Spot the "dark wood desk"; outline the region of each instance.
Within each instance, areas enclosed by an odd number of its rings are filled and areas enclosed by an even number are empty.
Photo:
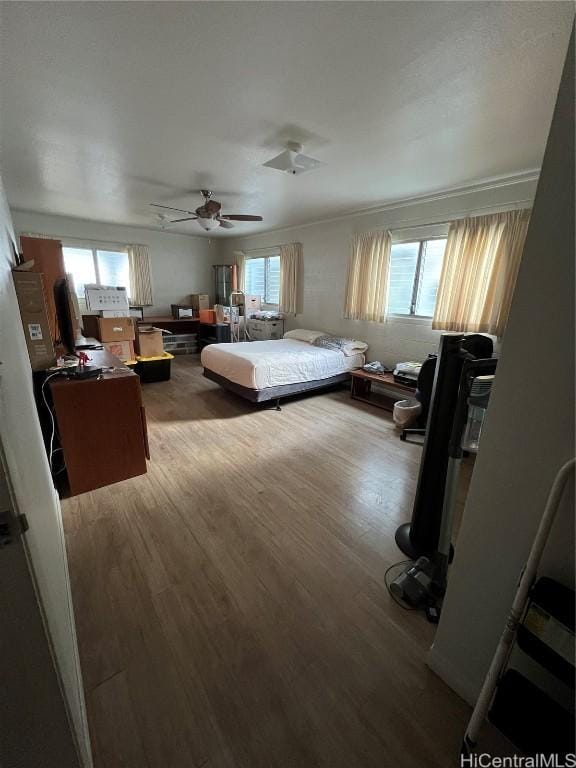
[[[416,387],[412,387],[395,382],[392,373],[376,374],[359,369],[351,372],[352,379],[351,388],[351,398],[374,405],[388,411],[393,411],[394,403],[399,400],[414,397]],[[386,389],[398,394],[398,397],[381,392],[372,391],[372,383],[377,383],[385,385]]]
[[[54,378],[49,384],[69,482],[70,495],[76,495],[147,472],[146,460],[149,456],[145,413],[142,401],[139,377],[106,350],[86,350],[91,364],[106,369],[100,378],[80,379]]]
[[[151,325],[168,331],[174,334],[185,334],[198,333],[200,326],[200,322],[198,318],[184,318],[176,319],[171,316],[157,316],[153,317],[147,317],[137,321],[138,326],[142,326]]]

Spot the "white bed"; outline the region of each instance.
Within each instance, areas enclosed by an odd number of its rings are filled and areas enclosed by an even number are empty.
[[[360,353],[345,355],[342,351],[317,347],[308,342],[287,338],[279,340],[238,343],[213,344],[203,348],[201,360],[206,376],[254,401],[275,399],[306,390],[334,384],[348,379],[349,372],[362,366],[365,360],[364,355]]]

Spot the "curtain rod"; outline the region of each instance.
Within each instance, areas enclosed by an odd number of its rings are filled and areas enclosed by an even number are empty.
[[[149,247],[141,243],[127,243],[119,240],[115,241],[109,241],[104,239],[86,238],[88,237],[66,235],[54,234],[47,234],[24,232],[20,232],[17,237],[32,237],[42,239],[53,239],[63,241],[76,241],[80,243],[95,243],[105,245],[119,245],[125,248],[129,246],[136,246],[134,245]]]
[[[411,224],[400,227],[390,227],[390,232],[396,232],[408,229],[413,229],[450,224],[455,221],[467,218],[473,218],[479,214],[471,213],[461,213],[453,216],[447,220],[427,222],[422,224]],[[529,204],[528,209],[533,202],[530,198],[506,204],[507,207],[503,207],[503,210],[495,211],[493,213],[502,213],[511,210],[522,210],[523,204]],[[503,206],[495,205],[488,205],[474,209],[474,211],[480,211],[489,209],[500,208]],[[510,205],[519,207],[509,207]]]
[[[292,242],[290,243],[275,244],[265,247],[256,248],[248,249],[241,249],[243,248],[234,249],[241,251],[246,254],[261,251],[267,251],[280,248],[284,246],[293,245],[297,243]]]

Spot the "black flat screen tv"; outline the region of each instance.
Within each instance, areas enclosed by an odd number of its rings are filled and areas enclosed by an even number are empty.
[[[72,300],[67,278],[58,278],[54,284],[54,297],[56,310],[57,330],[59,338],[54,341],[61,344],[64,348],[66,354],[71,355],[75,355],[75,326],[72,313]]]

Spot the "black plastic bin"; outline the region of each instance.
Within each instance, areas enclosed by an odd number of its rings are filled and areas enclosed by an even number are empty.
[[[132,367],[134,371],[138,374],[142,383],[151,383],[171,380],[171,363],[173,355],[165,351],[162,356],[152,357],[142,357],[138,356],[135,363]]]

